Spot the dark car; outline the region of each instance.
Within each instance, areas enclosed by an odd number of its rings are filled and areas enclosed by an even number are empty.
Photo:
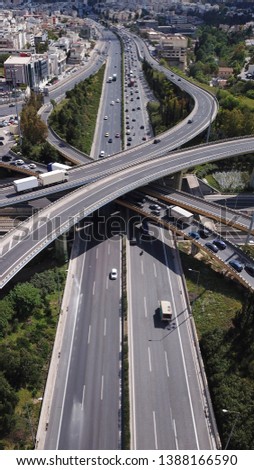
[[[203,237],[204,239],[209,237],[210,235],[210,234],[209,230],[205,229],[206,228],[201,228],[200,230],[199,228],[199,233],[202,239]]]
[[[141,124],[140,129],[144,129],[144,125],[142,125]]]
[[[218,247],[212,243],[211,242],[207,242],[206,244],[205,242],[205,245],[207,248],[215,253],[219,252],[218,251]]]
[[[189,124],[190,124],[194,121],[191,119],[190,119],[186,122]]]
[[[129,142],[132,141],[132,137],[128,137],[128,139],[127,139]]]
[[[212,243],[217,246],[220,250],[222,250],[226,248],[226,243],[223,241],[218,239],[214,239]]]
[[[109,138],[108,141],[108,143],[112,143],[112,138]]]
[[[7,162],[12,160],[12,157],[9,155],[4,155],[2,158],[3,163],[4,162]]]
[[[154,139],[153,143],[155,144],[160,143],[160,139],[156,138],[157,139]]]
[[[245,265],[245,269],[248,274],[252,276],[254,276],[254,265],[252,265],[248,263],[248,264]]]
[[[234,260],[229,261],[229,265],[235,270],[238,272],[241,272],[242,271],[244,266],[237,260],[236,260],[232,259]]]
[[[4,144],[1,140],[0,142],[0,146],[3,146]]]

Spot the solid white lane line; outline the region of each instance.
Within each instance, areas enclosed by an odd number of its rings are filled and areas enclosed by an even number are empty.
[[[144,271],[143,260],[141,260],[141,274],[144,275]]]
[[[90,344],[91,330],[91,324],[89,325],[88,336],[88,344]]]
[[[157,272],[155,263],[153,263],[154,271],[154,275],[157,279]]]
[[[110,255],[110,244],[108,244],[108,255]]]
[[[148,353],[149,367],[150,372],[152,372],[151,356],[150,348],[149,346],[148,349]]]
[[[84,384],[83,389],[82,399],[81,410],[85,409],[84,408],[85,394],[85,386]]]
[[[178,444],[178,438],[177,434],[176,425],[175,419],[172,420],[174,432],[174,434],[176,447],[177,451],[179,449]]]
[[[106,330],[107,320],[108,319],[104,318],[104,336],[106,336]]]
[[[95,295],[95,282],[94,280],[93,287],[93,295]]]
[[[101,401],[103,399],[103,395],[104,383],[104,377],[102,374],[101,388]]]
[[[96,248],[96,259],[98,259],[98,248]]]
[[[167,375],[169,378],[169,371],[168,358],[167,353],[168,352],[164,351],[165,355],[166,369]]]
[[[155,411],[153,411],[153,419],[154,433],[155,445],[155,449],[158,450],[158,444],[157,433],[156,422]]]
[[[144,307],[145,317],[147,317],[147,308],[146,297],[144,297]]]

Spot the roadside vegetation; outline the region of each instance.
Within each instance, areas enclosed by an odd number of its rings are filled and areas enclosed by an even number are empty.
[[[93,140],[97,116],[101,95],[105,69],[103,65],[100,70],[93,76],[78,84],[71,90],[66,92],[66,98],[58,105],[56,105],[49,118],[49,124],[59,136],[71,145],[89,155]]]
[[[188,249],[186,243],[179,243],[181,258],[200,344],[203,359],[209,384],[209,387],[223,448],[224,448],[237,415],[237,425],[230,440],[229,449],[240,450],[253,450],[254,436],[254,347],[253,341],[254,333],[254,295],[249,293],[235,282],[225,278],[215,264],[211,270],[209,258],[204,262],[187,254]],[[232,414],[223,413],[222,409],[233,410]]]
[[[56,330],[62,292],[66,276],[65,265],[58,265],[57,260],[45,257],[45,253],[37,258],[36,270],[40,266],[39,272],[34,274],[35,269],[32,265],[24,270],[28,280],[24,282],[19,282],[10,286],[1,293],[0,304],[0,449],[33,449],[34,445],[41,404],[49,363]]]
[[[149,102],[147,107],[154,135],[161,133],[174,126],[175,124],[183,119],[190,113],[193,106],[193,99],[179,88],[170,82],[169,82],[163,73],[153,69],[145,60],[143,66],[143,71],[150,88],[158,101]]]

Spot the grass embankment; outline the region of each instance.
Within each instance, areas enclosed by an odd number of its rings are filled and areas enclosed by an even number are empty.
[[[84,81],[76,85],[74,89],[66,92],[66,99],[62,101],[59,105],[56,105],[49,119],[49,123],[54,130],[61,138],[65,140],[71,145],[85,153],[89,154],[92,146],[101,95],[105,69],[105,65],[103,65],[97,74],[90,77]]]
[[[0,421],[0,449],[33,449],[40,414],[41,404],[39,398],[43,396],[51,353],[55,337],[61,301],[66,275],[66,264],[55,267],[55,261],[44,255],[37,258],[38,265],[30,265],[23,272],[23,277],[27,282],[16,283],[1,293],[0,308],[1,317],[0,328],[0,368],[1,372],[0,389],[1,416]],[[37,267],[40,272],[34,275]]]
[[[218,272],[214,271],[210,266],[188,254],[184,251],[187,244],[179,244],[182,263],[191,302],[192,302],[192,309],[199,338],[204,334],[216,328],[220,328],[226,330],[232,325],[232,321],[236,314],[242,306],[243,298],[243,289],[233,282],[225,278],[220,272],[221,268],[218,267]],[[204,258],[208,261],[210,258]],[[194,271],[189,271],[190,268]]]
[[[254,435],[254,420],[253,416],[254,402],[253,394],[254,386],[254,349],[253,345],[254,323],[254,295],[249,292],[233,281],[223,277],[218,266],[212,260],[205,256],[204,261],[214,267],[215,271],[202,261],[186,254],[188,247],[188,243],[180,243],[181,249],[181,258],[190,298],[192,302],[192,310],[197,330],[209,385],[210,392],[223,448],[224,449],[230,435],[229,449],[242,450],[248,450],[253,449]],[[225,415],[222,410],[226,408],[233,413]],[[254,247],[247,247],[248,251],[253,255]],[[237,416],[237,426],[233,427]]]

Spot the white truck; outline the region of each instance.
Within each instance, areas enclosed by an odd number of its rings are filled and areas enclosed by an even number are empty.
[[[51,171],[58,170],[67,170],[71,168],[71,166],[63,164],[56,162],[52,162],[54,163],[49,163],[47,166],[47,170],[53,172]]]
[[[170,209],[169,214],[170,216],[175,218],[178,221],[183,223],[188,224],[192,223],[193,219],[193,213],[192,213],[181,207],[177,206],[172,206]]]
[[[16,192],[26,191],[31,190],[38,187],[39,186],[39,182],[37,178],[35,176],[32,176],[24,178],[18,180],[14,180],[13,182],[14,186]]]
[[[66,171],[62,170],[55,170],[47,173],[43,173],[39,175],[39,179],[42,186],[46,186],[52,184],[68,181],[68,174]]]
[[[32,176],[25,178],[20,179],[13,182],[14,188],[17,193],[31,190],[36,188],[43,187],[54,184],[63,182],[68,181],[68,173],[63,170],[55,170],[50,172],[40,174],[38,177]]]

